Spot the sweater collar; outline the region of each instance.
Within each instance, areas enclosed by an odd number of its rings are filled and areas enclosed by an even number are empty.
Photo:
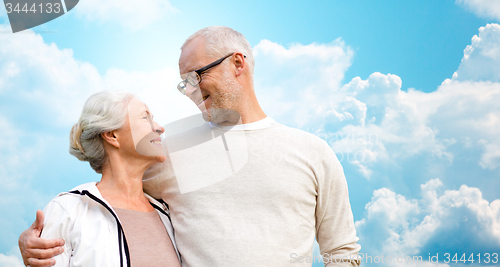
[[[255,122],[244,124],[240,124],[232,126],[222,126],[218,124],[210,122],[208,122],[208,123],[211,128],[218,129],[226,131],[246,131],[259,130],[271,127],[277,124],[272,118],[268,117],[265,118]]]

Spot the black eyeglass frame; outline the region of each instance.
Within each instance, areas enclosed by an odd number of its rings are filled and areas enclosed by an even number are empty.
[[[202,74],[212,68],[220,64],[227,58],[235,54],[234,52],[233,52],[201,68],[188,73],[187,77],[183,80],[177,85],[177,89],[183,94],[185,95],[186,87],[188,82],[191,86],[196,86],[201,83],[202,79],[201,73]],[[197,79],[195,79],[199,82],[196,84],[191,83],[189,80],[190,74],[191,76],[194,72],[197,76]],[[245,54],[243,58],[246,58]]]

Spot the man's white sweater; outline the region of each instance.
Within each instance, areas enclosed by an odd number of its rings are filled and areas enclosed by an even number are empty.
[[[311,266],[312,261],[319,262],[319,258],[312,258],[312,248],[314,237],[318,241],[323,259],[335,266],[357,266],[357,262],[334,263],[357,256],[360,249],[356,235],[345,176],[339,161],[327,143],[314,135],[276,123],[270,117],[255,123],[228,127],[221,127],[207,123],[202,126],[163,142],[168,148],[170,157],[165,164],[155,166],[146,173],[144,181],[145,192],[157,198],[163,198],[169,206],[177,244],[184,266],[196,267],[201,266]]]

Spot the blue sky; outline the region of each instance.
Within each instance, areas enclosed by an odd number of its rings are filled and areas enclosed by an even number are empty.
[[[256,1],[241,3],[230,1],[110,1],[82,0],[73,10],[55,21],[12,35],[4,7],[0,8],[0,161],[0,236],[0,266],[20,266],[16,237],[33,222],[36,209],[42,208],[54,195],[82,183],[99,179],[86,163],[79,162],[67,152],[69,127],[77,121],[84,100],[93,93],[105,89],[124,89],[139,93],[162,125],[195,113],[197,109],[174,89],[179,80],[177,62],[182,42],[198,29],[212,25],[228,25],[244,34],[254,49],[256,61],[255,78],[256,92],[265,112],[279,122],[311,132],[328,141],[341,161],[347,177],[354,216],[363,253],[374,256],[384,254],[392,257],[422,255],[424,262],[404,266],[439,266],[425,262],[429,254],[500,253],[500,136],[500,3],[492,1],[469,0],[445,1],[296,1]]]

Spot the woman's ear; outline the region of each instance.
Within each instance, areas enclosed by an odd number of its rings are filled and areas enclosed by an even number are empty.
[[[247,66],[246,65],[246,56],[239,52],[238,52],[233,55],[234,59],[234,63],[236,71],[236,76],[240,76],[243,72]]]
[[[111,132],[106,132],[101,134],[101,138],[102,137],[104,141],[113,146],[117,148],[121,147],[120,146],[117,136],[115,131],[109,131]]]

